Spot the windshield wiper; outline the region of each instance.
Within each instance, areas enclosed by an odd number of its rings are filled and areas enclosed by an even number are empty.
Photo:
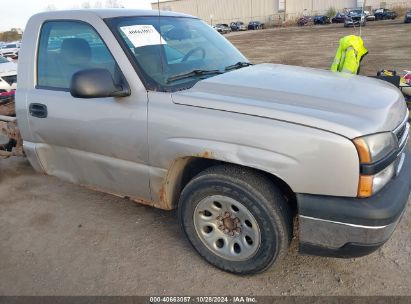
[[[198,76],[210,75],[215,74],[222,74],[223,72],[219,70],[205,70],[197,69],[184,73],[175,75],[168,77],[167,82],[168,83],[178,80]]]
[[[248,62],[238,62],[232,65],[228,65],[230,66],[225,67],[225,71],[228,71],[233,69],[237,69],[253,65],[254,64],[252,64]]]

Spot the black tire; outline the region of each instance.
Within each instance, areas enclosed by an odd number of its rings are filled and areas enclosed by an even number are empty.
[[[191,180],[183,190],[179,201],[178,212],[180,225],[189,241],[196,251],[208,262],[218,268],[236,274],[252,274],[264,271],[286,254],[292,237],[292,214],[280,190],[265,176],[251,169],[224,165],[209,168],[202,172]],[[235,261],[224,258],[211,251],[203,242],[198,235],[194,223],[194,212],[198,204],[205,198],[214,195],[219,195],[231,198],[242,204],[254,217],[260,229],[260,244],[254,255],[245,260]]]

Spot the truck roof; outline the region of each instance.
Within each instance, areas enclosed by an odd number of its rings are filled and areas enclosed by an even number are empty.
[[[92,15],[97,16],[103,19],[108,18],[122,17],[141,16],[159,16],[159,10],[149,10],[133,9],[117,8],[112,9],[83,9],[63,10],[49,11],[36,14],[32,17],[53,18],[59,19],[60,18],[65,18],[71,15],[78,16],[79,14],[83,15]],[[160,16],[177,17],[185,17],[196,18],[196,17],[189,15],[181,13],[168,11],[160,11]]]

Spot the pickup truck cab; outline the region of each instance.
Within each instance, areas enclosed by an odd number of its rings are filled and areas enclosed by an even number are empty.
[[[405,210],[411,187],[411,164],[407,145],[409,128],[407,109],[402,94],[390,84],[366,77],[341,75],[322,70],[273,64],[252,65],[236,48],[204,22],[191,16],[170,12],[131,10],[87,10],[45,12],[35,15],[27,23],[20,52],[16,101],[17,120],[24,142],[24,150],[32,166],[38,171],[71,182],[167,210],[177,209],[182,229],[193,247],[210,263],[226,271],[241,274],[261,272],[285,255],[293,233],[293,220],[298,217],[300,250],[304,253],[341,257],[360,256],[372,252],[389,239]]]

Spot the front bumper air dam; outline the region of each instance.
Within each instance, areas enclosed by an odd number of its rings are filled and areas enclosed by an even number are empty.
[[[402,171],[386,185],[382,190],[372,197],[364,199],[303,194],[297,194],[298,207],[299,211],[300,252],[304,254],[345,258],[364,256],[376,250],[386,242],[391,236],[405,211],[411,188],[411,152],[407,151]]]

